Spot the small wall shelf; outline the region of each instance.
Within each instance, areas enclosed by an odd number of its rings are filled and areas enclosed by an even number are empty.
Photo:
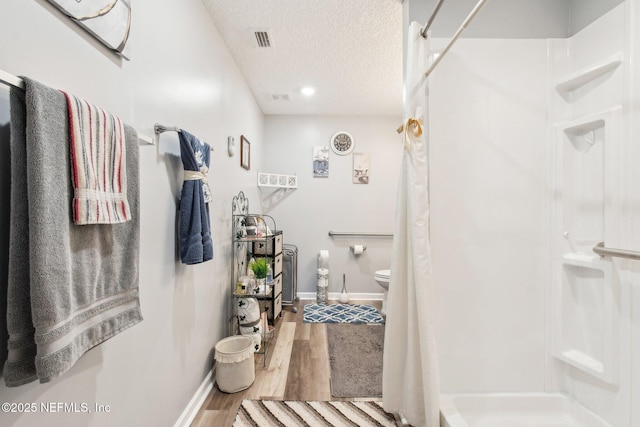
[[[265,173],[258,172],[258,177],[257,183],[258,187],[286,188],[297,188],[297,176],[293,175],[288,175]]]
[[[622,53],[619,53],[600,63],[595,64],[572,74],[556,83],[556,90],[561,94],[566,95],[570,93],[612,70],[618,67],[622,63],[623,59]]]

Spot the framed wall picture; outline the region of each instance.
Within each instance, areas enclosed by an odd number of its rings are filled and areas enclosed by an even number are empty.
[[[370,157],[368,153],[353,153],[353,184],[369,184],[370,164]]]
[[[250,142],[243,136],[245,135],[241,135],[241,150],[240,161],[241,167],[246,168],[244,169],[250,170]]]
[[[329,146],[313,146],[313,176],[325,178],[329,176]]]

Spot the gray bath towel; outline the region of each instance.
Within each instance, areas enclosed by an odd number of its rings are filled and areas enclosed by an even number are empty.
[[[71,216],[72,185],[70,177],[67,104],[63,93],[24,77],[27,91],[11,90],[11,160],[12,164],[11,211],[7,324],[9,334],[8,357],[4,367],[4,376],[7,386],[17,386],[38,379],[43,383],[66,372],[88,350],[142,320],[138,292],[139,210],[138,145],[136,130],[125,125],[127,157],[127,189],[132,217],[130,222],[112,225],[74,225]]]

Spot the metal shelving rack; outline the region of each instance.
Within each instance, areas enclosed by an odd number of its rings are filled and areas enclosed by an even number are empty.
[[[258,301],[260,309],[260,322],[262,322],[262,314],[267,312],[267,318],[274,320],[279,314],[278,306],[276,302],[277,298],[281,298],[281,294],[274,295],[276,288],[276,279],[281,281],[280,277],[275,278],[270,287],[266,285],[262,291],[256,292],[252,289],[248,289],[243,293],[238,291],[237,284],[240,277],[246,274],[249,259],[253,256],[269,258],[275,254],[255,252],[257,247],[264,248],[269,247],[269,241],[278,236],[281,245],[282,233],[276,230],[275,220],[271,216],[260,214],[250,214],[249,209],[249,201],[242,191],[232,199],[232,234],[233,248],[232,252],[233,264],[231,275],[231,306],[229,322],[229,336],[240,333],[239,324],[235,311],[235,303],[240,298],[254,298]],[[248,217],[262,218],[265,224],[274,234],[266,235],[247,235],[245,222]],[[267,351],[272,333],[267,322],[267,326],[262,328],[262,342],[260,348],[256,353],[264,356],[262,364],[266,366]],[[275,260],[271,259],[273,271]]]

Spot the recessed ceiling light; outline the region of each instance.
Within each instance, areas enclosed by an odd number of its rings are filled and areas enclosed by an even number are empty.
[[[306,96],[310,96],[314,94],[315,92],[315,88],[308,86],[307,87],[303,87],[301,90],[301,93]]]

